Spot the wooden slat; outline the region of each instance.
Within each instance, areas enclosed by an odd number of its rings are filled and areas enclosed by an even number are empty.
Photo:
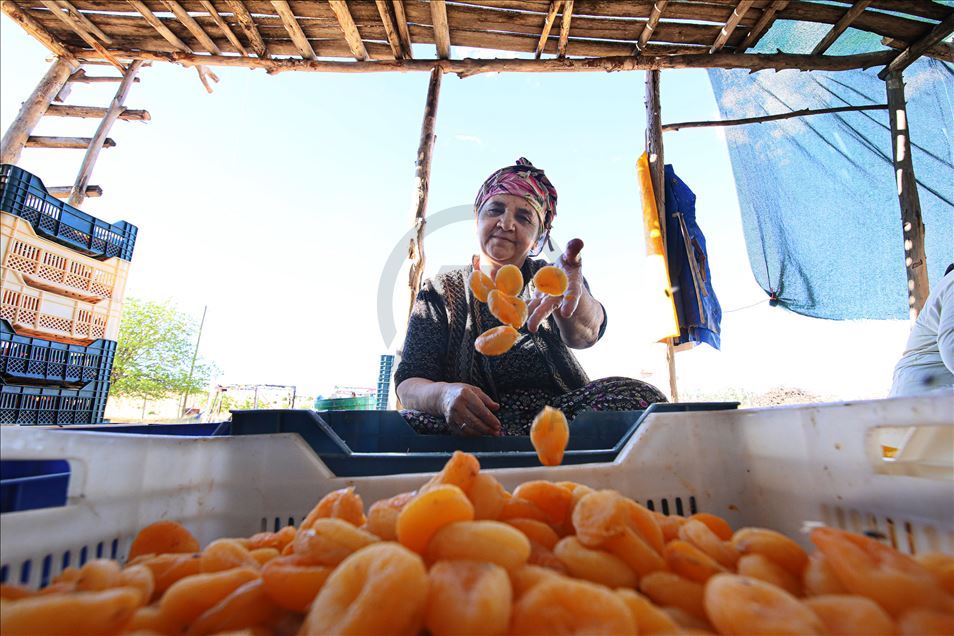
[[[740,0],[732,15],[723,28],[710,49],[710,54],[720,51],[753,3],[753,0]]]
[[[16,164],[21,153],[33,129],[49,108],[53,99],[65,86],[71,72],[72,64],[66,60],[57,58],[37,85],[31,94],[22,104],[18,113],[0,140],[0,163]]]
[[[59,199],[67,199],[70,195],[72,191],[72,186],[47,186],[47,193]],[[86,198],[97,198],[102,196],[103,192],[102,188],[97,185],[86,186],[85,195]]]
[[[540,59],[545,48],[554,22],[557,14],[564,0],[551,0],[547,15],[546,15],[540,37],[535,52],[535,58]]]
[[[67,0],[58,0],[58,4],[69,12],[71,16],[82,24],[89,32],[93,34],[101,41],[105,44],[111,44],[111,38],[86,16]]]
[[[450,50],[451,44],[446,5],[444,0],[430,0],[430,6],[434,35],[438,56],[443,59],[448,59],[450,56]]]
[[[104,107],[83,106],[73,105],[56,105],[54,104],[49,106],[45,114],[51,116],[81,118],[92,118],[101,119],[106,116],[108,109]],[[130,109],[124,109],[119,115],[119,119],[127,121],[147,121],[151,120],[151,116],[148,111],[144,110]],[[133,58],[136,56],[131,54],[122,56],[128,58]]]
[[[802,109],[779,114],[726,120],[704,121],[690,121],[662,125],[662,132],[668,132],[693,128],[733,126],[782,120],[798,117],[845,112],[877,110],[887,110],[887,105],[878,104],[876,105],[848,106],[819,109]]]
[[[566,57],[568,39],[571,25],[572,16],[574,8],[574,0],[565,0],[562,11],[561,18],[561,26],[558,47],[558,57],[562,59]]]
[[[41,0],[41,2],[51,13],[76,34],[89,46],[95,50],[99,51],[108,62],[121,72],[125,72],[125,67],[98,42],[93,34],[88,31],[84,24],[71,15],[68,10],[52,0]]]
[[[337,19],[345,38],[351,50],[352,54],[357,60],[364,61],[368,60],[369,56],[350,11],[346,0],[329,0],[329,4]]]
[[[177,0],[164,0],[164,4],[189,31],[209,53],[218,54],[222,52],[205,31],[187,11],[181,6]]]
[[[209,0],[200,0],[200,3],[219,28],[219,29],[236,50],[243,56],[248,56],[248,52],[236,35]]]
[[[231,10],[248,38],[252,49],[259,58],[270,58],[269,53],[252,17],[244,3],[238,0],[225,0],[227,5]]]
[[[387,0],[375,0],[388,41],[394,55],[395,59],[404,59],[406,56],[403,48],[403,44],[393,21],[393,16]]]
[[[189,53],[193,52],[191,48],[187,45],[166,26],[141,0],[127,0],[132,7],[136,9],[145,20],[151,26],[167,41],[179,50]]]
[[[835,24],[815,47],[811,53],[817,55],[825,53],[834,43],[837,39],[866,8],[871,4],[872,0],[856,0],[841,19]]]
[[[302,30],[291,8],[286,0],[273,0],[271,3],[278,14],[286,31],[298,50],[299,54],[305,59],[315,60],[317,57],[307,37]]]
[[[954,63],[954,46],[944,43],[939,43],[925,50],[923,54],[930,57],[941,60]],[[898,40],[890,38],[882,38],[881,43],[886,46],[903,51],[909,47],[908,43]]]
[[[80,149],[88,148],[93,138],[75,137],[35,136],[29,136],[25,147],[32,148]],[[108,148],[115,147],[116,143],[112,138],[105,138],[103,145],[104,148]]]
[[[68,81],[72,83],[86,83],[90,84],[95,83],[117,83],[122,81],[124,77],[118,76],[90,76],[86,75],[85,70],[81,68],[70,76]],[[140,79],[137,75],[133,82],[139,83]]]
[[[65,47],[63,43],[12,0],[6,0],[0,3],[0,10],[17,23],[27,32],[57,56],[75,66],[76,62],[73,54]]]
[[[412,41],[407,22],[405,7],[403,0],[393,0],[393,6],[395,14],[395,22],[405,50],[408,59],[413,59]]]
[[[890,73],[900,73],[930,48],[940,43],[954,32],[954,12],[944,20],[938,24],[924,37],[910,46],[895,57],[886,68],[879,73],[879,78],[886,79]]]
[[[646,46],[658,24],[663,12],[668,4],[669,0],[657,0],[653,5],[650,15],[639,36],[636,48],[636,52],[642,51]]]
[[[765,8],[755,25],[750,29],[745,38],[736,49],[736,53],[742,54],[748,49],[757,45],[758,42],[771,27],[775,20],[776,14],[788,5],[789,0],[774,0],[771,5]]]

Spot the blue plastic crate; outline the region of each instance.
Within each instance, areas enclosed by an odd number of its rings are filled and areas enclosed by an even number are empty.
[[[102,422],[109,389],[109,382],[93,382],[81,389],[72,389],[56,387],[44,387],[0,384],[0,425],[88,425]]]
[[[86,388],[91,382],[101,383],[109,381],[117,343],[109,340],[98,340],[86,346],[61,343],[33,337],[17,335],[6,320],[0,320],[0,382],[7,384],[31,384],[60,386],[70,388]]]
[[[29,510],[57,507],[66,505],[70,473],[70,467],[66,460],[0,460],[0,514]]]
[[[50,195],[41,180],[33,174],[11,164],[0,164],[0,210],[27,220],[38,234],[100,260],[117,257],[127,260],[132,259],[137,232],[137,227],[124,221],[111,224],[96,218]]]

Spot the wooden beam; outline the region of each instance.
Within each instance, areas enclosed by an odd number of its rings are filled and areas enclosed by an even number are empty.
[[[748,10],[752,5],[755,0],[740,0],[733,11],[729,19],[721,30],[715,41],[710,49],[710,55],[721,50],[745,15]]]
[[[347,4],[345,0],[329,0],[329,4],[336,17],[351,51],[353,55],[357,60],[366,61],[370,59],[359,32]]]
[[[93,34],[88,31],[84,24],[75,19],[68,10],[52,0],[41,0],[41,3],[55,16],[82,39],[87,45],[101,53],[106,60],[121,72],[125,72],[125,67],[100,44],[96,39]]]
[[[562,11],[561,18],[561,26],[558,44],[558,58],[565,58],[568,44],[568,39],[571,23],[574,6],[574,0],[565,0]]]
[[[907,280],[908,301],[911,319],[915,319],[923,307],[929,293],[929,284],[924,243],[924,229],[919,198],[911,153],[909,122],[907,115],[903,79],[900,72],[892,72],[887,77],[886,88],[896,182],[901,212]]]
[[[645,107],[646,119],[645,147],[648,156],[659,223],[664,249],[663,258],[666,265],[668,279],[668,261],[665,250],[666,240],[666,232],[664,150],[663,138],[661,126],[660,71],[652,70],[646,73]],[[671,398],[674,403],[679,401],[676,377],[674,347],[672,338],[666,338],[667,358]]]
[[[748,49],[757,45],[758,41],[768,32],[774,22],[778,12],[784,10],[789,3],[789,0],[773,0],[772,4],[764,9],[760,17],[747,34],[745,38],[735,51],[738,54],[744,53]]]
[[[49,106],[46,112],[47,116],[69,117],[80,118],[92,118],[101,119],[106,116],[108,109],[103,107],[84,106],[72,105],[54,105]],[[145,110],[124,109],[120,112],[119,119],[126,121],[151,121],[151,115]]]
[[[124,110],[124,102],[133,84],[133,80],[144,62],[138,60],[131,63],[110,104],[107,113],[100,123],[90,142],[68,201],[69,204],[77,207],[81,205],[86,196],[86,191],[94,166],[99,154],[104,146],[109,131]]]
[[[890,73],[899,73],[932,47],[940,43],[954,31],[954,12],[938,24],[923,38],[910,46],[895,57],[879,74],[879,78],[886,79]]]
[[[123,80],[123,76],[90,76],[86,75],[85,70],[81,68],[69,77],[68,82],[73,83],[118,83]],[[139,83],[141,79],[137,76],[134,80],[135,83]]]
[[[848,9],[843,17],[835,24],[815,47],[811,54],[819,55],[825,53],[834,43],[838,38],[865,9],[870,5],[873,0],[856,0],[852,6]]]
[[[84,14],[77,9],[67,0],[58,0],[58,5],[67,10],[72,17],[83,25],[88,31],[94,35],[105,44],[112,44],[112,38],[104,32]]]
[[[249,56],[248,52],[236,35],[209,0],[200,0],[200,4],[210,16],[223,34],[234,48],[243,56]]]
[[[177,36],[140,0],[127,0],[143,17],[147,23],[151,26],[167,41],[173,46],[183,52],[188,53],[193,52],[191,48],[187,45]]]
[[[954,46],[942,42],[925,50],[923,55],[944,61],[950,62],[954,63]],[[896,39],[884,37],[881,41],[882,45],[890,47],[899,50],[904,50],[908,47],[908,43]]]
[[[405,50],[407,59],[413,59],[412,42],[408,26],[405,8],[402,0],[393,0],[393,6],[395,14],[395,22]]]
[[[442,75],[441,67],[434,67],[431,72],[426,99],[420,139],[415,168],[416,203],[414,217],[415,234],[410,240],[408,256],[411,261],[409,276],[410,298],[408,316],[412,310],[423,279],[425,256],[423,243],[426,219],[431,161],[435,140],[435,126]]]
[[[387,0],[375,0],[376,4],[388,42],[395,59],[405,59],[403,44],[393,21],[393,17],[389,6]]]
[[[236,0],[225,0],[227,5],[230,9],[242,28],[249,40],[251,48],[258,58],[268,59],[270,57],[265,44],[250,13],[243,2]]]
[[[187,66],[199,65],[264,69],[271,73],[291,71],[344,73],[405,72],[429,71],[435,67],[462,77],[491,72],[555,73],[566,72],[609,72],[688,68],[740,68],[752,71],[793,69],[835,71],[867,68],[884,65],[896,54],[893,50],[842,56],[816,56],[786,53],[737,55],[731,53],[622,56],[552,59],[519,59],[401,60],[387,60],[360,62],[321,60],[241,58],[237,56],[215,56],[168,52],[122,50],[113,52],[121,59],[138,59],[169,62]],[[81,51],[81,60],[98,60],[96,51]]]
[[[17,115],[4,134],[0,143],[0,163],[15,164],[27,142],[34,127],[51,105],[52,100],[66,84],[72,69],[72,63],[62,58],[57,58],[37,85],[27,100],[23,102]],[[9,3],[3,3],[5,7]]]
[[[547,43],[551,30],[557,14],[564,0],[551,0],[538,43],[534,55],[535,59],[540,59]]]
[[[638,54],[645,48],[655,29],[658,24],[663,12],[668,4],[669,0],[657,0],[653,5],[650,15],[639,36],[634,54]]]
[[[59,199],[67,199],[70,195],[72,191],[72,186],[47,186],[47,193]],[[103,192],[102,188],[97,185],[86,186],[85,194],[84,192],[86,198],[97,198],[102,196]]]
[[[189,13],[181,6],[177,0],[162,0],[165,5],[209,53],[220,55],[221,51],[211,38]]]
[[[0,10],[17,23],[27,32],[57,56],[76,67],[77,63],[73,54],[65,45],[12,0],[5,0],[0,3]]]
[[[445,0],[430,0],[430,7],[436,47],[437,47],[438,56],[443,59],[448,59],[450,55],[451,42]]]
[[[93,138],[69,137],[43,136],[29,136],[26,146],[28,148],[44,148],[67,149],[84,149],[88,148]],[[103,145],[104,148],[108,148],[115,147],[116,143],[112,138],[105,138]]]
[[[286,31],[295,45],[302,58],[313,60],[318,59],[306,36],[297,21],[294,14],[287,1],[283,0],[274,0],[270,3],[276,11]]]
[[[855,111],[887,110],[887,105],[864,105],[860,106],[849,106],[818,109],[803,109],[780,114],[727,120],[705,121],[694,121],[662,125],[662,132],[668,132],[691,128],[715,127],[732,126],[767,122],[805,116]]]

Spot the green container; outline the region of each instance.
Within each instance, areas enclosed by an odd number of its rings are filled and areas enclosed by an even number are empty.
[[[369,395],[354,397],[322,399],[316,399],[314,406],[315,410],[321,411],[328,410],[374,410],[376,407],[376,397],[373,393]]]

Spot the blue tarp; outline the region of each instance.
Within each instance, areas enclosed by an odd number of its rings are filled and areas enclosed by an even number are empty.
[[[780,305],[803,315],[830,319],[899,319],[908,317],[905,257],[887,111],[874,110],[811,116],[724,128],[736,183],[749,258],[756,280],[770,297],[777,297]],[[952,129],[954,122],[954,65],[923,57],[904,71],[913,160],[922,210],[929,279],[936,282],[954,259],[954,161],[952,157]],[[800,109],[886,103],[885,85],[876,69],[832,72],[710,70],[710,79],[724,120],[788,112]],[[815,45],[814,33],[805,34],[804,27],[775,25],[762,46],[796,53]],[[846,53],[836,48],[852,46],[851,53],[865,48],[858,35],[848,33],[830,53]]]

